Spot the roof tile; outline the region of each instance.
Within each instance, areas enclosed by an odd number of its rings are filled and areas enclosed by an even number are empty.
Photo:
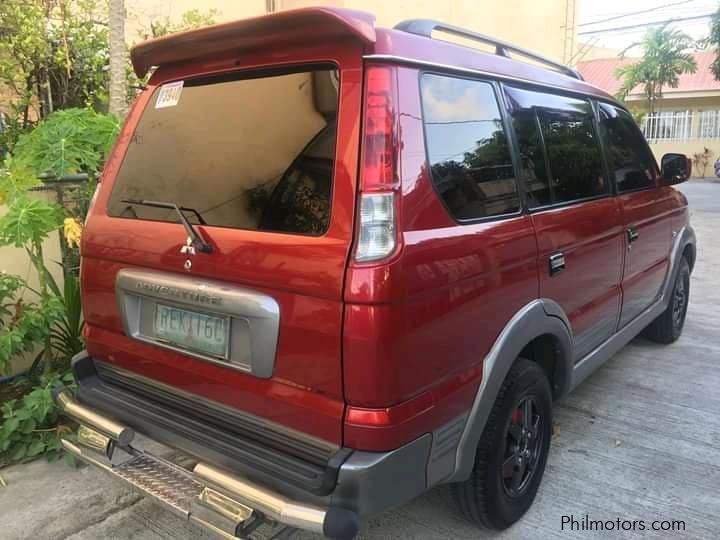
[[[621,86],[621,81],[616,78],[615,73],[617,68],[635,62],[637,58],[610,58],[585,61],[577,63],[577,68],[587,82],[602,89],[611,94],[615,95]],[[712,51],[695,52],[693,55],[696,61],[698,68],[696,72],[691,74],[682,74],[679,78],[679,84],[677,88],[664,88],[662,93],[666,95],[677,92],[695,92],[720,90],[720,81],[715,80],[711,67],[716,53]],[[640,87],[636,87],[631,94],[643,93]]]

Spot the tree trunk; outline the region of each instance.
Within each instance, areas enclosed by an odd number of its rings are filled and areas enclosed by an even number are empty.
[[[127,88],[126,65],[125,24],[125,11],[124,0],[109,0],[109,11],[108,15],[109,25],[109,51],[110,55],[109,64],[109,112],[123,118],[127,112]]]

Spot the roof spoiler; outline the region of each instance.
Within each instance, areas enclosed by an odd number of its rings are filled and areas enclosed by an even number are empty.
[[[372,44],[376,40],[374,16],[365,12],[334,8],[305,8],[285,11],[262,16],[219,24],[148,40],[132,48],[130,54],[134,70],[138,77],[144,77],[152,67],[172,63],[194,60],[231,49],[240,52],[264,47],[273,42],[292,43],[308,39],[348,37],[354,37],[366,44]]]

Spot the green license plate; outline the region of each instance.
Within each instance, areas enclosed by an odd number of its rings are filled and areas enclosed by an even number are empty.
[[[225,317],[206,314],[157,303],[154,324],[155,338],[182,348],[224,358],[228,356],[229,319]]]

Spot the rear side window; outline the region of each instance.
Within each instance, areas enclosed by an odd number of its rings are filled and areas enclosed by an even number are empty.
[[[552,202],[545,150],[540,132],[540,125],[535,110],[531,108],[516,110],[512,116],[512,121],[515,132],[517,138],[521,168],[521,178],[524,183],[529,207],[534,207],[548,205]]]
[[[513,88],[508,88],[507,94],[523,167],[523,177],[528,195],[528,203],[531,208],[592,198],[610,193],[610,185],[605,176],[600,148],[594,124],[592,107],[588,101],[568,97]]]
[[[623,192],[649,188],[655,186],[655,162],[639,130],[630,114],[618,107],[602,103],[599,105],[600,121],[600,131],[605,146],[605,150],[611,175],[616,182],[619,192]]]
[[[469,220],[519,212],[520,204],[507,136],[504,129],[496,95],[491,84],[479,81],[429,74],[424,74],[421,80],[421,89],[428,158],[431,170],[431,180],[452,216],[459,220]]]
[[[335,151],[339,80],[338,70],[323,67],[319,69],[276,72],[253,77],[226,77],[189,80],[164,86],[155,91],[140,119],[116,179],[108,209],[110,216],[146,220],[178,222],[175,211],[127,202],[133,200],[169,202],[185,208],[188,220],[220,227],[316,235],[324,233],[329,223]]]

